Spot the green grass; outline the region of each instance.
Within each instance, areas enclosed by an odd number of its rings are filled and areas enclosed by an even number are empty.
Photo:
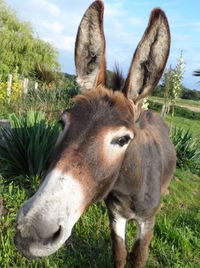
[[[75,267],[108,268],[112,267],[111,256],[111,246],[109,226],[107,211],[104,203],[102,202],[92,205],[75,226],[71,237],[67,243],[56,253],[49,257],[38,260],[29,261],[22,257],[20,253],[16,251],[13,240],[16,214],[18,209],[25,200],[30,197],[30,192],[13,183],[6,185],[1,177],[0,192],[0,196],[3,197],[5,208],[4,216],[1,217],[0,230],[0,267],[10,268],[11,267],[35,267],[47,267],[60,268],[65,267],[70,268]],[[154,236],[151,245],[147,268],[165,268],[192,267],[190,268],[200,267],[200,211],[199,207],[200,201],[200,177],[192,174],[188,171],[177,170],[176,175],[171,184],[169,190],[169,195],[163,197],[160,210],[158,214],[154,231]],[[136,229],[135,222],[128,223],[127,234],[127,241],[128,249],[130,250],[135,239]],[[126,267],[131,267],[128,263]]]
[[[175,126],[181,127],[185,130],[186,130],[190,129],[193,134],[194,137],[200,137],[200,121],[198,120],[193,120],[185,118],[178,116],[175,115],[173,119],[173,121],[172,125]],[[171,123],[171,115],[165,115],[165,120],[168,124],[170,127]]]

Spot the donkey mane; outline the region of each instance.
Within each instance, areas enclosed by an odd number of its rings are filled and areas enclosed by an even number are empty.
[[[78,95],[74,97],[75,104],[87,103],[85,104],[88,105],[92,105],[94,101],[104,100],[109,101],[110,101],[110,107],[112,107],[116,105],[118,105],[125,108],[125,106],[127,111],[127,106],[132,112],[132,103],[126,98],[124,98],[124,95],[119,91],[108,90],[106,87],[100,85],[94,90],[88,91],[83,94]]]
[[[125,79],[123,75],[122,71],[119,66],[119,65],[116,64],[113,72],[111,78],[111,89],[114,91],[122,91],[123,88],[125,83]]]

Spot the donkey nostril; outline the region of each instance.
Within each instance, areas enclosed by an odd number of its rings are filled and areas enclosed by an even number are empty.
[[[53,234],[52,238],[52,242],[54,242],[60,237],[62,230],[62,226],[60,225],[58,230]]]

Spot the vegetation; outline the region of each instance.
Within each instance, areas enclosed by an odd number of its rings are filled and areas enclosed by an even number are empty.
[[[8,74],[12,73],[18,68],[19,75],[30,78],[34,79],[38,79],[38,66],[42,66],[52,74],[60,70],[60,66],[57,59],[57,52],[50,43],[43,41],[37,37],[36,38],[30,23],[24,22],[20,22],[15,12],[10,9],[5,3],[4,0],[0,0],[0,56],[1,60],[0,67],[1,80],[7,82]],[[53,75],[52,76],[54,81]]]
[[[180,116],[184,118],[195,120],[200,120],[200,112],[194,112],[189,110],[185,108],[182,108],[178,106],[175,106],[174,109],[176,116]],[[162,102],[158,101],[160,102],[155,101],[155,99],[150,99],[148,100],[149,104],[149,108],[150,108],[159,112],[161,111],[162,106]],[[200,129],[199,127],[199,131],[200,133]],[[169,114],[170,116],[170,113]]]
[[[3,216],[0,219],[0,233],[1,237],[0,244],[0,267],[28,267],[32,268],[43,267],[48,268],[55,267],[112,267],[110,230],[107,212],[104,201],[91,206],[75,226],[71,237],[67,243],[57,252],[50,257],[37,260],[30,261],[23,257],[16,249],[13,241],[15,229],[16,212],[24,201],[28,199],[36,190],[41,180],[41,170],[38,165],[40,158],[35,159],[35,168],[29,168],[29,162],[19,161],[23,171],[17,170],[14,176],[14,169],[9,167],[8,162],[0,166],[0,203],[2,196],[4,208]],[[175,178],[170,185],[170,194],[162,199],[161,208],[158,214],[148,261],[147,268],[160,267],[198,267],[200,264],[200,231],[199,200],[200,177],[191,173],[191,171],[199,174],[196,164],[192,164],[188,157],[188,153],[186,149],[188,142],[191,145],[190,134],[187,134],[184,143],[181,136],[186,134],[182,130],[182,134],[178,133],[172,134],[177,141],[178,160],[185,162],[178,164],[181,168],[189,169],[192,171],[177,169]],[[62,85],[62,90],[58,86],[55,90],[39,88],[37,92],[31,86],[27,95],[20,97],[9,105],[5,102],[1,105],[0,118],[13,118],[17,125],[18,120],[27,126],[28,111],[32,108],[41,111],[37,116],[31,112],[33,116],[39,119],[30,119],[33,128],[20,128],[24,131],[19,131],[19,140],[23,141],[23,146],[29,142],[21,136],[25,133],[30,133],[30,140],[32,144],[38,140],[33,137],[34,133],[41,133],[42,127],[50,127],[53,133],[54,122],[58,119],[60,114],[66,107],[71,105],[71,98],[80,91],[75,82],[75,77],[66,75]],[[187,111],[183,118],[184,109],[180,108],[180,116],[176,106],[175,110],[174,125],[183,126],[186,131],[189,127],[196,137],[200,134],[198,113],[191,112]],[[136,226],[134,222],[129,222],[127,230],[127,243],[129,252],[135,239],[136,231]],[[16,147],[18,151],[14,153],[17,160],[23,155],[23,147],[17,143],[12,148]],[[37,142],[37,148],[33,151],[30,159],[34,159],[36,151],[41,149]],[[47,141],[42,138],[40,140],[48,152],[49,148],[46,147]],[[182,149],[187,152],[182,160],[181,153]],[[22,113],[20,117],[11,114],[18,112]],[[13,125],[14,137],[18,129]],[[170,120],[170,115],[166,115],[166,120]],[[43,152],[39,151],[38,155],[44,156]],[[152,103],[156,106],[154,98],[154,102],[149,102],[151,108]],[[12,142],[15,143],[16,138],[12,138]],[[42,124],[34,123],[42,121]]]
[[[13,74],[12,83],[12,90],[10,96],[8,97],[7,90],[8,86],[8,82],[2,82],[4,81],[0,79],[0,103],[3,103],[8,102],[8,98],[9,99],[9,102],[14,102],[18,100],[22,95],[22,84],[19,78],[18,71],[17,73],[17,68],[16,68]]]
[[[16,213],[23,202],[31,196],[32,192],[19,185],[16,185],[15,180],[6,186],[3,182],[3,178],[0,178],[0,194],[3,198],[5,207],[4,214],[1,218],[0,228],[1,232],[0,249],[0,267],[9,267],[32,268],[43,267],[47,268],[80,267],[112,267],[111,252],[111,243],[108,217],[105,204],[101,202],[91,206],[78,222],[74,228],[72,236],[68,242],[56,253],[50,257],[37,260],[29,261],[23,257],[16,249],[13,242]],[[158,214],[156,223],[148,261],[147,268],[158,268],[163,267],[167,268],[176,267],[199,267],[200,263],[200,220],[199,207],[200,197],[199,193],[200,185],[200,178],[188,171],[183,171],[178,169],[172,182],[169,189],[170,194],[162,199],[160,211]],[[136,234],[136,226],[134,222],[129,222],[127,230],[127,245],[130,252]],[[130,267],[128,263],[127,267]]]
[[[15,176],[10,177],[10,168],[5,172],[4,168],[7,164],[0,167],[0,173],[5,176],[0,176],[0,195],[3,199],[4,209],[3,215],[0,220],[0,231],[1,235],[0,246],[0,267],[28,267],[32,268],[41,267],[112,267],[110,230],[107,212],[104,201],[91,206],[75,226],[71,237],[67,243],[57,252],[50,257],[37,260],[30,261],[23,257],[16,249],[13,242],[15,227],[16,213],[22,203],[30,197],[36,190],[41,179],[41,176],[33,176],[25,172],[18,171]],[[147,268],[160,267],[198,267],[200,264],[200,231],[199,200],[200,177],[191,173],[191,171],[177,169],[175,177],[169,188],[170,194],[162,199],[161,208],[158,214],[148,261]],[[79,88],[75,86],[74,77],[67,77],[68,84],[65,89],[45,90],[39,89],[37,95],[34,90],[30,90],[28,94],[25,98],[19,98],[17,103],[8,106],[5,104],[1,107],[6,107],[3,116],[7,118],[12,117],[13,108],[15,111],[21,107],[21,115],[26,115],[30,107],[42,110],[46,115],[45,126],[50,126],[56,120],[63,109],[71,103],[71,97],[78,93]],[[191,162],[189,157],[193,147],[191,133],[176,129],[172,137],[177,145],[178,166],[182,168],[189,169],[196,173],[197,167]],[[183,128],[188,129],[189,126],[193,132],[199,130],[199,120],[186,119],[182,117],[174,116],[174,123],[180,125],[187,120]],[[134,222],[129,222],[127,230],[127,243],[129,252],[135,239],[136,231],[136,226]],[[40,125],[32,124],[33,127],[31,132],[40,131]],[[19,145],[13,145],[18,148],[23,149]],[[21,152],[16,154],[18,160]],[[181,153],[185,150],[184,159]],[[170,115],[165,118],[170,121]],[[44,118],[44,114],[39,118]],[[191,149],[188,153],[187,148]],[[32,123],[36,120],[30,120]]]
[[[16,101],[8,103],[6,96],[6,100],[1,104],[0,100],[1,107],[0,112],[0,119],[8,119],[10,113],[20,113],[25,114],[29,109],[35,110],[39,110],[45,113],[47,122],[51,122],[57,120],[61,114],[66,108],[70,106],[73,97],[78,94],[79,90],[75,80],[75,76],[71,76],[66,74],[63,77],[59,87],[55,87],[53,90],[49,88],[44,89],[40,86],[36,92],[35,88],[33,83],[29,83],[29,89],[27,95],[22,95]]]
[[[181,128],[174,127],[171,132],[171,139],[175,147],[177,159],[177,167],[182,168],[189,169],[194,172],[198,172],[200,175],[200,142],[196,139],[193,138],[192,133],[189,129],[185,131]]]
[[[44,113],[30,110],[25,116],[21,115],[17,116],[14,113],[9,116],[11,126],[11,130],[2,129],[3,137],[5,141],[5,145],[0,145],[0,153],[1,173],[6,177],[11,178],[14,176],[35,177],[40,176],[47,166],[47,162],[52,151],[55,145],[59,132],[59,128],[58,124],[49,125],[45,121],[45,117]]]
[[[49,257],[30,261],[23,257],[16,249],[14,245],[15,220],[17,211],[24,201],[31,197],[37,189],[47,165],[48,160],[59,133],[59,126],[56,122],[63,110],[71,105],[73,97],[80,91],[75,81],[76,77],[65,74],[60,74],[60,68],[57,58],[57,52],[50,44],[39,39],[34,33],[30,23],[20,22],[15,12],[9,9],[3,0],[0,0],[0,56],[1,60],[0,67],[0,118],[9,119],[11,123],[11,132],[3,131],[5,145],[0,145],[0,267],[28,267],[32,268],[43,267],[47,268],[66,267],[112,267],[110,230],[107,212],[104,202],[100,202],[91,206],[75,226],[71,238],[57,253]],[[177,155],[177,168],[175,176],[170,185],[169,190],[170,194],[162,198],[161,207],[157,219],[150,251],[147,268],[174,267],[200,267],[200,214],[199,209],[200,191],[200,92],[184,88],[180,83],[182,76],[181,63],[174,69],[168,70],[154,94],[145,104],[160,113],[162,106],[166,99],[174,105],[174,114],[171,136],[175,146]],[[129,222],[127,229],[127,245],[130,252],[136,236],[136,226],[134,222]],[[7,99],[8,76],[11,72],[13,76],[12,90],[9,104]],[[26,95],[22,93],[22,76],[30,78],[29,89]],[[118,84],[123,84],[122,75],[118,68],[119,75],[114,81]],[[107,84],[109,88],[113,86],[111,79],[112,74],[109,70]],[[170,126],[172,110],[164,118]],[[36,92],[34,85],[35,80],[39,82],[39,87]],[[179,94],[182,99],[178,99]]]
[[[164,78],[164,82],[163,80],[164,86],[164,102],[162,108],[161,116],[164,117],[166,113],[170,113],[169,112],[172,107],[171,118],[171,124],[172,124],[174,113],[175,106],[179,97],[180,97],[181,89],[181,84],[183,77],[183,62],[182,51],[181,54],[178,60],[178,62],[175,68],[173,70],[170,65],[169,71],[165,73]]]
[[[190,100],[194,100],[195,102],[195,100],[199,101],[200,99],[200,91],[196,90],[192,90],[187,88],[182,85],[181,87],[181,91],[180,98],[183,99]],[[152,95],[158,97],[164,98],[164,86],[163,84],[159,84],[156,88]]]
[[[188,88],[183,87],[181,93],[181,98],[184,99],[195,100],[199,100],[200,102],[200,91],[187,89]]]
[[[154,91],[152,95],[155,96],[160,97],[165,99],[164,103],[166,106],[168,102],[171,103],[178,98],[194,100],[200,100],[200,91],[194,90],[189,89],[184,87],[181,82],[182,80],[184,71],[183,66],[183,61],[182,52],[178,61],[177,65],[174,69],[170,66],[169,70],[166,71],[163,76],[161,84],[158,85]],[[199,77],[200,75],[200,70],[196,70],[193,74],[195,76]]]

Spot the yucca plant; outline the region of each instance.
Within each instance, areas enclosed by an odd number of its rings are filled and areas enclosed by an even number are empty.
[[[193,138],[192,134],[190,130],[184,131],[183,128],[175,127],[171,130],[171,139],[175,147],[177,159],[177,167],[183,168],[187,168],[192,170],[197,169],[200,167],[200,145],[197,139]]]
[[[59,128],[58,124],[49,124],[45,122],[45,114],[41,112],[30,110],[32,111],[28,111],[26,115],[19,115],[11,114],[9,117],[10,124],[11,126],[11,130],[2,129],[2,132],[5,143],[4,145],[0,145],[0,171],[7,177],[17,176],[22,175],[26,177],[36,177],[42,173],[47,167],[47,163],[49,158],[57,139],[59,132]]]

